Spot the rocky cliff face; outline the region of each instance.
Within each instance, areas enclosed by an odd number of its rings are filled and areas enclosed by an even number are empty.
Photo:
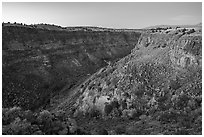
[[[50,104],[50,99],[57,94],[64,96],[60,91],[65,88],[67,92],[89,75],[95,72],[100,68],[106,66],[109,62],[113,62],[127,55],[136,45],[141,32],[130,32],[100,31],[96,30],[94,31],[85,29],[73,30],[59,28],[52,26],[52,28],[45,28],[46,25],[30,26],[3,24],[2,33],[3,38],[2,41],[2,56],[3,60],[2,64],[3,74],[3,107],[15,106],[15,105],[30,109],[35,109],[46,104]]]
[[[183,129],[189,129],[188,133],[201,132],[200,128],[195,130],[194,127],[202,127],[197,125],[201,114],[202,90],[202,66],[201,62],[202,58],[202,39],[201,34],[189,34],[181,33],[177,34],[151,33],[144,33],[141,36],[136,46],[129,55],[117,62],[101,69],[95,73],[82,84],[75,89],[72,96],[60,105],[57,109],[70,110],[74,117],[78,117],[87,116],[96,117],[100,116],[105,119],[110,118],[120,117],[136,119],[140,119],[140,121],[134,122],[125,127],[127,130],[131,130],[132,134],[140,133],[133,128],[137,126],[142,126],[142,123],[147,122],[143,126],[150,126],[149,123],[157,123],[153,126],[159,126],[159,129],[151,128],[153,129],[143,132],[149,134],[159,133],[164,134],[180,134],[175,131],[168,131],[178,129],[178,132],[184,132]],[[169,127],[169,122],[176,127]],[[185,122],[184,123],[180,122],[182,118]],[[168,127],[164,129],[160,127]],[[145,130],[145,127],[140,130]]]

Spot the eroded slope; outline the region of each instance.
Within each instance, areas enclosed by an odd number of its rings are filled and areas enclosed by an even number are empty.
[[[102,67],[106,66],[109,61],[112,62],[127,55],[135,46],[140,35],[140,32],[126,32],[104,31],[94,31],[85,29],[73,30],[64,29],[54,26],[48,26],[44,25],[38,26],[14,24],[13,25],[3,24],[2,33],[3,38],[2,41],[2,60],[3,94],[3,107],[19,106],[28,109],[37,109],[43,105],[51,105],[56,103],[52,101],[53,97],[59,94],[58,98],[62,98],[65,94],[58,92],[65,88],[67,92],[76,85],[81,83],[87,76],[95,72]],[[53,99],[54,101],[59,99]]]
[[[119,61],[104,68],[103,68],[93,75],[77,88],[75,90],[72,96],[60,105],[57,109],[61,109],[66,110],[73,114],[74,117],[79,118],[78,122],[90,130],[98,122],[92,118],[95,117],[105,119],[101,124],[109,123],[110,127],[106,127],[111,132],[114,128],[114,123],[111,123],[112,119],[117,118],[124,118],[133,119],[133,122],[123,123],[123,125],[128,124],[121,129],[127,130],[122,134],[201,134],[202,128],[201,120],[202,116],[201,104],[202,102],[202,68],[201,61],[202,57],[201,53],[202,49],[202,39],[201,35],[185,34],[186,33],[176,34],[166,34],[157,33],[153,34],[143,34],[131,54],[125,57]],[[83,116],[86,119],[91,117],[91,119],[87,121],[82,120]]]

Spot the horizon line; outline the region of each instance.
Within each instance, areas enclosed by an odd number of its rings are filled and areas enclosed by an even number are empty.
[[[100,26],[84,25],[68,26],[59,25],[54,23],[38,23],[30,24],[21,22],[21,23],[18,22],[13,22],[13,23],[9,21],[5,22],[3,20],[2,24],[5,23],[15,24],[16,23],[16,24],[29,25],[27,26],[34,25],[41,25],[39,24],[48,25],[57,26],[62,28],[75,27],[94,27],[101,28],[116,29],[143,29],[160,26],[183,26],[188,25],[190,26],[197,25],[201,24],[202,26],[202,22],[191,24],[163,24],[153,25],[141,28],[118,28],[110,27]]]

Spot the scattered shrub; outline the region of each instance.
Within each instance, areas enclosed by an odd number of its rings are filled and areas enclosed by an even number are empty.
[[[49,135],[56,134],[54,135],[61,134],[59,135],[73,134],[71,133],[76,134],[77,126],[76,121],[67,117],[66,116],[64,111],[60,111],[53,113],[50,112],[46,110],[44,110],[38,113],[33,113],[32,111],[28,110],[25,111],[20,108],[16,107],[13,108],[3,108],[2,119],[3,123],[2,130],[2,134],[5,135],[42,135],[44,134]]]
[[[5,123],[5,125],[10,123],[16,119],[17,117],[21,117],[22,113],[20,112],[22,112],[20,107],[14,107],[10,109],[7,108],[3,108],[2,111],[2,121],[4,125]]]
[[[114,118],[118,117],[122,115],[122,112],[119,110],[115,108],[114,107],[110,114],[110,116]]]
[[[176,122],[178,118],[179,114],[177,112],[173,111],[170,111],[166,110],[168,111],[163,111],[158,114],[159,120],[160,121],[163,123],[165,123]]]
[[[117,125],[115,128],[115,130],[116,134],[121,135],[121,134],[125,134],[126,133],[126,129],[125,125]]]
[[[91,131],[91,134],[94,135],[108,135],[108,131],[102,127],[97,127]]]
[[[131,109],[129,113],[129,116],[131,119],[140,118],[138,117],[142,114],[141,111],[138,110],[138,111],[135,109]]]
[[[190,98],[187,96],[189,95],[183,94],[179,96],[177,101],[176,102],[176,106],[178,109],[182,109],[186,107],[188,104],[188,102]]]
[[[181,83],[180,85],[178,78],[175,80],[171,80],[170,83],[169,87],[174,90],[176,90],[180,88],[181,87]]]
[[[89,117],[92,118],[97,118],[101,115],[100,111],[94,108],[92,108],[89,112]]]
[[[77,130],[77,124],[75,120],[70,118],[68,120],[68,125],[70,133],[75,133]]]
[[[110,105],[114,108],[117,108],[118,109],[120,105],[119,104],[117,100],[115,98],[111,103]]]
[[[188,34],[194,33],[196,31],[194,29],[190,29],[187,33]]]
[[[104,111],[106,115],[109,115],[113,109],[113,106],[109,104],[106,104],[104,108]]]
[[[124,100],[121,102],[122,110],[127,109],[127,105],[126,100]]]

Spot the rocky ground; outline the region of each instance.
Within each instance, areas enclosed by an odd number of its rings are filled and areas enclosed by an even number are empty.
[[[202,41],[201,35],[196,34],[187,34],[188,30],[177,34],[173,33],[167,34],[161,33],[144,33],[140,38],[137,45],[132,51],[132,53],[119,61],[104,68],[94,74],[82,84],[74,90],[73,95],[58,107],[57,109],[62,109],[71,113],[77,119],[80,126],[89,130],[105,128],[111,134],[201,134],[202,102],[202,67],[201,63]],[[121,126],[119,131],[117,126]]]
[[[15,94],[28,95],[39,93],[43,90],[28,90],[32,84],[34,88],[45,80],[49,81],[54,80],[60,82],[59,78],[64,78],[65,84],[58,89],[56,88],[44,87],[47,89],[58,91],[59,95],[52,96],[48,104],[53,104],[46,107],[50,111],[37,109],[34,113],[23,110],[29,108],[19,104],[23,109],[18,108],[4,109],[3,114],[3,134],[10,134],[101,134],[105,135],[108,134],[112,135],[117,134],[140,135],[144,134],[149,135],[174,134],[172,135],[202,134],[202,37],[201,30],[189,29],[182,28],[176,29],[151,29],[151,30],[137,32],[133,31],[113,32],[83,32],[68,33],[70,37],[74,34],[73,40],[68,41],[80,43],[80,48],[85,47],[90,41],[95,43],[102,42],[98,46],[103,44],[108,45],[103,51],[101,48],[91,51],[92,46],[87,49],[72,53],[58,42],[59,40],[54,44],[50,41],[47,47],[45,43],[41,44],[46,48],[45,52],[41,47],[36,50],[24,50],[25,46],[20,46],[15,50],[16,46],[12,46],[12,42],[3,43],[3,94],[4,98],[3,106],[10,107],[25,99],[30,101],[29,97],[23,96],[14,102],[13,100],[19,96]],[[94,70],[89,72],[84,72],[85,76],[77,75],[83,70],[79,69],[81,64],[85,71],[87,66]],[[17,88],[21,81],[30,82],[25,84],[30,86],[24,91],[21,91],[21,85]],[[60,30],[60,32],[51,32],[55,39],[64,31]],[[89,63],[85,60],[78,59],[85,53]],[[5,33],[10,36],[13,29],[9,27]],[[76,83],[70,81],[63,76],[75,78]],[[52,71],[45,69],[42,63],[50,67]],[[76,70],[74,68],[81,71],[72,71],[72,73],[65,73],[68,70]],[[53,71],[59,72],[59,75],[51,75]],[[45,92],[44,97],[51,96],[49,92]],[[101,61],[105,65],[94,66]],[[15,129],[20,125],[27,125],[22,128]],[[83,44],[81,37],[88,41]],[[103,59],[108,55],[114,55],[107,59]],[[73,62],[73,68],[69,69],[71,62]],[[36,75],[42,75],[40,80]],[[57,60],[56,54],[61,55]],[[30,60],[34,57],[35,63]],[[41,59],[41,63],[35,61]],[[18,68],[16,62],[20,62]],[[69,83],[75,83],[70,87]],[[67,58],[72,55],[70,60]],[[41,28],[40,31],[46,31]],[[29,69],[23,66],[29,66]],[[16,56],[22,52],[23,54]],[[68,63],[63,61],[71,61]],[[51,80],[48,80],[49,75]],[[9,97],[14,96],[14,99]],[[61,45],[62,47],[55,47]],[[32,51],[39,51],[35,53]],[[27,79],[25,77],[29,74]],[[16,75],[15,80],[13,76]],[[39,94],[40,98],[43,96]],[[57,101],[54,103],[50,102]]]

